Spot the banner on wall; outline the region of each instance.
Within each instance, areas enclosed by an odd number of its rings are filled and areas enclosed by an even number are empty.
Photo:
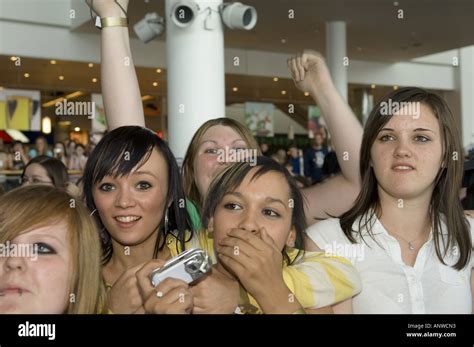
[[[308,134],[309,138],[313,138],[315,133],[319,132],[320,131],[322,127],[326,127],[324,120],[321,116],[321,112],[319,107],[318,106],[310,105],[308,108]]]
[[[0,129],[12,129],[24,131],[41,131],[41,98],[40,91],[13,89],[2,89],[0,92]]]
[[[269,103],[245,102],[245,123],[254,136],[269,137],[274,137],[274,123],[273,119],[274,115],[274,104]]]
[[[101,94],[97,94],[93,93],[92,95],[91,93],[91,100],[93,104],[94,110],[94,116],[92,117],[92,121],[91,132],[94,133],[102,133],[106,131],[107,127],[103,103],[103,99]]]

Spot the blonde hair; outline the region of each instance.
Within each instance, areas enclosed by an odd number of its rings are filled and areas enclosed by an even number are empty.
[[[70,300],[65,313],[84,314],[91,314],[102,313],[105,306],[105,289],[101,274],[101,249],[99,237],[96,227],[87,210],[81,201],[77,200],[68,194],[64,190],[49,186],[39,185],[32,185],[18,188],[7,193],[0,197],[0,244],[15,238],[22,233],[33,229],[55,224],[62,221],[66,222],[71,249],[73,279],[69,286],[71,294],[74,294],[74,300]]]
[[[186,197],[196,204],[198,211],[201,212],[203,203],[203,198],[199,191],[195,180],[194,163],[198,150],[199,146],[204,135],[211,127],[219,125],[226,126],[231,128],[238,133],[247,145],[249,149],[256,149],[259,156],[262,155],[258,142],[247,128],[239,122],[229,118],[215,118],[217,119],[212,119],[204,123],[195,133],[189,145],[183,162],[182,173],[183,186]]]

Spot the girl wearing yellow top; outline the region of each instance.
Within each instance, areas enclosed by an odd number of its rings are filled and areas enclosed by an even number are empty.
[[[296,244],[304,248],[304,231],[306,227],[303,206],[303,198],[293,179],[285,169],[273,160],[266,157],[259,157],[256,166],[249,163],[237,163],[228,167],[213,180],[204,204],[203,217],[207,230],[200,232],[198,241],[185,246],[199,246],[207,250],[211,256],[218,257],[215,269],[231,280],[239,283],[242,289],[237,311],[244,313],[287,313],[322,312],[309,308],[312,297],[311,289],[315,281],[326,281],[325,277],[317,275],[309,269],[302,267],[291,275],[295,282],[289,281],[283,270],[291,270],[290,265],[294,267],[300,265],[304,255],[307,264],[311,262],[318,263],[327,268],[329,276],[343,276],[343,267],[339,258],[326,256],[323,252],[305,252],[294,249]],[[162,299],[161,295],[155,296],[147,278],[148,271],[138,275],[141,291],[147,294],[149,308],[154,312]],[[170,237],[169,245],[175,244]]]

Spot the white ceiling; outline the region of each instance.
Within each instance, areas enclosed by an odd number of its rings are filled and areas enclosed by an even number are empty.
[[[474,44],[474,0],[287,0],[243,0],[244,3],[254,6],[258,12],[258,23],[254,30],[248,32],[227,30],[225,37],[227,47],[290,53],[299,51],[303,48],[312,48],[325,53],[325,22],[331,20],[343,20],[347,22],[347,42],[348,56],[352,59],[378,61],[401,61]],[[163,15],[164,11],[164,0],[130,1],[129,16],[133,25],[148,12],[156,11]],[[98,33],[91,24],[81,26],[77,31]],[[294,11],[294,19],[289,18],[289,9]],[[399,19],[399,10],[403,10],[403,19]],[[163,35],[159,40],[165,40]],[[283,38],[287,43],[282,43]]]

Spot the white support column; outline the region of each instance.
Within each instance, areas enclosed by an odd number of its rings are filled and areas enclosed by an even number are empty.
[[[347,101],[348,95],[347,68],[349,67],[344,64],[347,56],[346,49],[346,22],[341,21],[326,22],[326,59],[332,78],[337,89],[344,99]]]
[[[168,137],[170,146],[180,165],[188,145],[195,131],[206,121],[210,119],[225,116],[224,49],[224,43],[222,22],[217,7],[222,4],[222,0],[195,0],[199,7],[199,13],[191,24],[184,28],[176,26],[171,17],[171,12],[177,0],[166,0],[165,4],[166,20],[167,75],[168,87]]]
[[[470,47],[460,48],[460,55],[459,78],[460,87],[461,107],[462,131],[463,147],[465,148],[469,145],[474,144],[474,46],[468,46]]]

